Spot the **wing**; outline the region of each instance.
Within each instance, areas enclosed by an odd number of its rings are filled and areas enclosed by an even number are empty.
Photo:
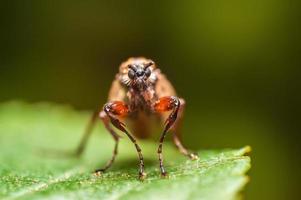
[[[176,92],[170,81],[167,79],[165,75],[161,73],[159,69],[157,69],[156,72],[157,81],[155,87],[155,91],[157,98],[158,99],[162,97],[171,96],[177,96]],[[162,122],[164,123],[166,119],[169,115],[169,113],[162,113],[158,116],[160,117]]]
[[[125,88],[121,85],[120,81],[116,79],[116,80],[113,81],[109,92],[108,98],[108,102],[115,101],[125,101],[126,96],[126,92]]]
[[[176,92],[174,88],[170,82],[166,77],[165,75],[160,72],[161,71],[157,69],[155,73],[156,73],[157,81],[155,87],[155,92],[157,97],[160,98],[166,96],[176,96]]]

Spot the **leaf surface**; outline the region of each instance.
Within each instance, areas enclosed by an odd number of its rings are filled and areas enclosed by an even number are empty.
[[[245,174],[250,168],[250,158],[244,154],[250,151],[249,146],[238,149],[212,150],[199,150],[200,159],[195,161],[188,160],[177,152],[173,145],[167,142],[164,146],[164,156],[166,168],[169,173],[168,178],[161,179],[159,171],[156,152],[157,144],[150,141],[140,141],[146,162],[147,179],[143,181],[137,180],[137,157],[133,146],[124,135],[121,141],[118,157],[111,170],[100,176],[95,176],[91,172],[95,169],[104,165],[111,156],[114,144],[110,136],[99,123],[91,138],[87,149],[82,158],[78,159],[61,157],[45,152],[45,149],[70,150],[75,148],[81,137],[82,131],[89,118],[89,113],[76,111],[69,107],[44,103],[31,105],[18,102],[11,102],[0,105],[0,199],[123,199],[208,199],[212,200],[217,199],[227,200],[241,198],[240,192],[249,180]]]

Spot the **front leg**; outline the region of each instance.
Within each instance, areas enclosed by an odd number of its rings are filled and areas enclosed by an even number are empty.
[[[171,129],[171,130],[173,133],[173,141],[179,151],[184,155],[188,157],[192,160],[194,160],[198,159],[198,155],[194,153],[193,153],[185,148],[182,143],[180,139],[181,133],[180,135],[180,130],[183,118],[185,106],[186,104],[184,99],[180,98],[180,106],[178,114],[178,117],[174,125]]]
[[[167,111],[171,111],[171,112],[165,122],[165,126],[160,138],[157,152],[159,157],[159,161],[161,173],[162,176],[166,176],[168,174],[167,173],[164,168],[163,161],[163,156],[162,152],[164,139],[169,129],[174,125],[175,121],[176,121],[180,106],[180,99],[174,96],[166,96],[168,97],[163,97],[156,101],[153,108],[155,112],[160,113],[166,112]]]
[[[135,146],[140,161],[139,164],[139,177],[140,179],[144,179],[146,175],[146,174],[144,171],[144,162],[141,148],[140,147],[137,143],[136,139],[126,130],[125,125],[125,124],[121,122],[118,118],[126,117],[130,112],[130,110],[129,108],[124,102],[120,101],[113,101],[113,102],[105,104],[104,109],[104,111],[110,119],[111,123],[118,129],[125,133],[133,143]]]

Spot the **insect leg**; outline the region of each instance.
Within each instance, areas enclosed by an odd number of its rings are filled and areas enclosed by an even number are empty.
[[[180,101],[177,97],[171,96],[166,96],[168,97],[163,97],[158,100],[154,105],[154,111],[160,113],[162,113],[168,111],[172,111],[169,115],[165,122],[165,126],[160,138],[159,142],[159,146],[157,152],[159,157],[159,161],[161,173],[162,176],[166,176],[168,174],[167,173],[164,168],[163,163],[163,156],[162,152],[163,146],[163,142],[167,132],[174,124],[177,118],[178,113],[180,106]]]
[[[78,147],[76,148],[75,155],[76,156],[78,157],[81,156],[86,146],[88,140],[91,135],[91,134],[96,122],[97,117],[98,119],[98,113],[100,112],[95,111],[92,116],[85,130],[82,138]]]
[[[184,147],[181,141],[180,136],[180,132],[179,132],[181,124],[182,123],[185,106],[186,104],[184,99],[180,99],[180,109],[179,107],[178,117],[174,125],[171,129],[171,130],[173,133],[173,141],[179,151],[184,155],[188,157],[193,160],[197,159],[199,157],[194,153],[192,153]]]
[[[137,143],[136,139],[126,130],[125,125],[125,124],[120,121],[117,117],[125,117],[130,111],[127,105],[124,103],[120,101],[113,101],[115,102],[107,103],[104,107],[104,111],[110,119],[111,123],[118,129],[125,133],[134,144],[139,158],[140,163],[139,164],[140,169],[139,170],[139,178],[142,179],[146,176],[146,173],[144,171],[144,162],[141,148],[140,147]]]
[[[110,120],[107,114],[103,111],[99,113],[99,116],[103,122],[103,123],[105,127],[109,132],[112,136],[115,142],[115,144],[112,157],[111,158],[106,164],[103,168],[95,170],[95,173],[103,172],[110,168],[113,163],[114,162],[118,152],[118,149],[119,137],[109,124]]]

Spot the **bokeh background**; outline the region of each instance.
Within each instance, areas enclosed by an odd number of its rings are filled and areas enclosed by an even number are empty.
[[[1,0],[0,62],[0,102],[18,99],[33,102],[48,101],[72,105],[77,109],[91,110],[105,103],[108,89],[120,63],[130,56],[145,56],[153,59],[174,84],[180,96],[186,98],[187,106],[183,139],[193,149],[208,148],[240,147],[247,144],[252,146],[252,169],[249,174],[252,179],[246,190],[246,199],[298,199],[300,186],[300,96],[300,34],[300,4],[298,0],[264,0],[242,1],[237,0],[171,1],[103,1],[97,0],[77,1],[22,1],[13,0],[5,2]]]

